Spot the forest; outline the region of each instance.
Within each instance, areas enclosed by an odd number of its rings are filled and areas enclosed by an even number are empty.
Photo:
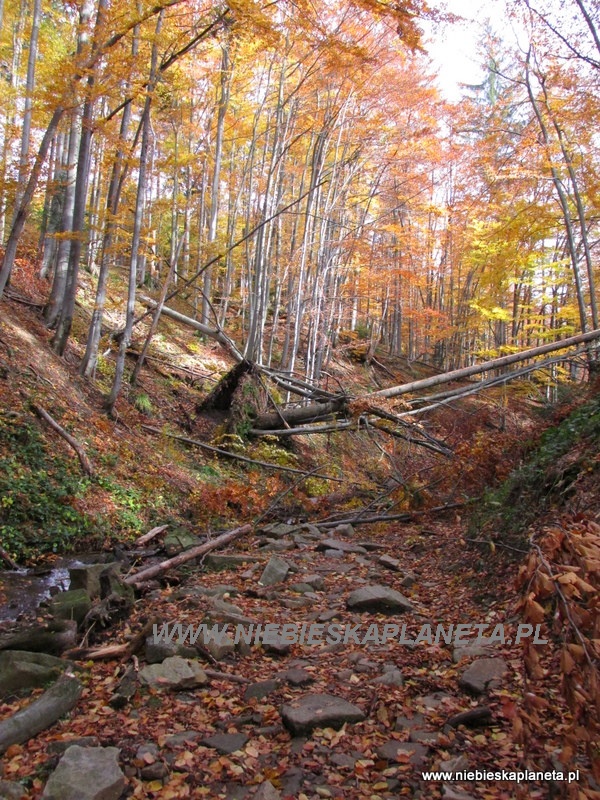
[[[453,0],[188,0],[0,0],[0,798],[23,800],[123,800],[127,798],[221,798],[225,800],[382,800],[405,797],[453,800],[600,799],[600,607],[600,317],[600,6],[597,0],[500,0],[491,21],[481,5],[472,77],[451,98],[435,53],[465,26]],[[183,639],[198,623],[251,627],[265,623],[338,627],[341,639],[303,643]],[[407,628],[411,640],[360,642],[344,633],[387,623]],[[428,625],[480,629],[477,638],[432,640],[422,633]],[[173,623],[180,639],[159,638]]]

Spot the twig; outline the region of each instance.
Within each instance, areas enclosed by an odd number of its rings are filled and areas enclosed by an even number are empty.
[[[32,403],[31,407],[34,412],[48,423],[52,429],[56,431],[70,446],[74,450],[78,457],[82,468],[85,473],[90,476],[94,476],[94,470],[81,444],[53,419],[50,414],[37,404]]]

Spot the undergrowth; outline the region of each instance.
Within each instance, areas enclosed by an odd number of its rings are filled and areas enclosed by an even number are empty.
[[[478,508],[471,517],[470,533],[482,536],[489,542],[500,541],[517,547],[525,545],[527,527],[551,509],[564,507],[576,490],[578,481],[584,476],[600,471],[600,463],[598,456],[600,441],[600,397],[596,397],[577,408],[558,424],[547,429],[542,435],[523,465],[511,473],[498,489],[487,489]]]

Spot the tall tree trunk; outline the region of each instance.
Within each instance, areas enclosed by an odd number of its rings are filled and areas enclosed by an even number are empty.
[[[134,319],[136,288],[138,273],[138,263],[147,179],[148,155],[150,136],[150,117],[153,95],[157,79],[158,57],[158,40],[165,12],[161,11],[158,17],[152,51],[148,89],[141,120],[142,132],[140,152],[137,190],[132,240],[125,328],[120,340],[112,388],[106,403],[106,407],[109,414],[114,415],[114,407],[121,390],[126,354],[131,340]]]

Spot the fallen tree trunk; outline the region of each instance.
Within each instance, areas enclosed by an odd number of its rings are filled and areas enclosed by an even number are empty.
[[[147,568],[131,575],[125,578],[124,582],[130,585],[138,585],[168,570],[181,565],[191,560],[202,556],[241,537],[251,531],[253,526],[247,524],[225,533],[213,540],[185,551],[174,557]]]
[[[80,443],[63,428],[60,424],[55,421],[51,415],[40,406],[33,404],[31,406],[35,413],[49,424],[51,428],[57,432],[69,445],[75,452],[79,459],[82,468],[85,473],[90,476],[94,476],[94,470],[90,461]]]
[[[43,694],[36,700],[9,718],[0,722],[0,754],[4,753],[12,744],[22,744],[53,724],[76,705],[82,692],[83,688],[79,680],[72,675],[63,675]]]
[[[227,337],[222,330],[212,328],[194,319],[163,305],[161,314],[188,326],[219,342],[236,361],[243,361],[243,355],[236,347],[232,340]],[[137,298],[143,303],[151,308],[156,308],[158,303],[145,295],[141,295]]]
[[[325,419],[337,413],[352,411],[351,402],[370,401],[375,398],[391,399],[406,394],[467,378],[479,374],[507,366],[552,352],[600,339],[600,330],[596,330],[559,341],[546,344],[542,346],[500,357],[478,364],[444,373],[355,397],[343,395],[328,402],[314,402],[299,408],[288,410],[282,410],[280,414],[262,414],[254,420],[253,428],[263,430],[281,429],[281,416],[290,425]]]

